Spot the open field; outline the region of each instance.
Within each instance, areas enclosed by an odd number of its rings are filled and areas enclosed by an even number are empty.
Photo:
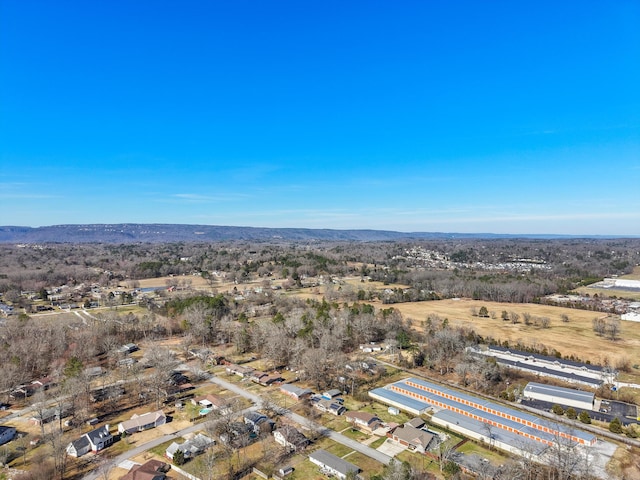
[[[406,318],[413,319],[413,328],[420,329],[429,314],[435,314],[442,318],[448,318],[450,326],[460,325],[471,328],[484,337],[490,336],[501,341],[507,340],[511,343],[519,342],[526,345],[556,349],[564,356],[573,355],[577,358],[594,363],[602,364],[607,361],[614,365],[622,359],[629,359],[631,365],[640,365],[640,323],[622,321],[620,340],[613,341],[597,336],[592,330],[592,322],[595,317],[603,317],[603,313],[567,308],[534,304],[509,304],[463,299],[455,300],[446,300],[392,304]],[[529,313],[533,316],[543,316],[551,319],[550,328],[545,329],[531,325],[525,325],[522,320],[523,313]],[[478,309],[483,306],[495,313],[496,319],[473,317],[471,313],[472,308]],[[500,315],[503,310],[517,312],[522,318],[517,324],[501,320]],[[570,321],[564,324],[561,319],[562,314],[568,315]],[[384,305],[376,305],[379,309]]]

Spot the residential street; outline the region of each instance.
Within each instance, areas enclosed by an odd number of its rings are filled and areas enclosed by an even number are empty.
[[[370,447],[362,444],[341,434],[310,420],[287,409],[282,409],[281,414],[289,418],[302,427],[307,428],[310,426],[315,429],[323,435],[335,441],[386,465],[391,461],[392,457]],[[182,437],[183,435],[197,431],[202,429],[202,424],[195,424],[171,434],[164,435],[132,449],[112,459],[111,463],[117,465],[150,449],[167,441]],[[219,386],[250,400],[254,405],[244,411],[254,410],[258,408],[262,400],[260,396],[254,394],[233,383],[227,381],[217,376],[211,376],[209,380]],[[84,476],[82,480],[96,480],[99,476],[99,471],[93,471]]]

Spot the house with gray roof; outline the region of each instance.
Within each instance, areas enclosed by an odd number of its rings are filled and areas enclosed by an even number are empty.
[[[169,459],[173,460],[173,456],[178,450],[182,451],[185,459],[192,458],[202,453],[211,446],[215,445],[215,440],[208,437],[203,434],[199,433],[192,438],[187,440],[181,444],[174,442],[166,449],[165,454]]]
[[[79,457],[91,451],[96,452],[100,451],[112,444],[114,440],[109,431],[109,425],[107,424],[83,435],[78,439],[69,443],[66,450],[70,456]]]
[[[121,433],[125,433],[130,434],[150,429],[162,425],[166,423],[166,416],[162,410],[157,410],[159,411],[150,412],[140,415],[134,414],[131,419],[120,423],[117,430]]]
[[[12,427],[2,426],[0,426],[0,445],[2,445],[12,440],[16,435],[16,428]]]
[[[351,472],[355,472],[357,475],[360,471],[360,468],[355,465],[322,449],[320,449],[313,452],[309,455],[309,460],[320,467],[321,472],[328,475],[332,475],[342,480],[346,479],[347,475]]]
[[[284,384],[280,386],[280,391],[285,394],[297,400],[305,397],[311,395],[312,391],[308,389],[299,387],[295,385],[291,384]]]

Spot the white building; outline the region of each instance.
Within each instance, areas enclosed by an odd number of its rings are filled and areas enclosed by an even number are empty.
[[[560,387],[533,382],[529,382],[523,392],[524,397],[530,399],[543,401],[564,406],[577,408],[583,410],[593,410],[595,398],[595,394],[592,392]]]

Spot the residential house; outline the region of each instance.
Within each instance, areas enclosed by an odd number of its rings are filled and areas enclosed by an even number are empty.
[[[364,430],[370,432],[372,432],[382,425],[382,421],[378,417],[368,412],[350,411],[345,414],[345,418],[356,427]]]
[[[120,423],[117,430],[121,433],[125,433],[130,434],[146,430],[157,427],[166,423],[166,417],[162,410],[157,410],[159,411],[150,412],[140,415],[134,414],[131,419]]]
[[[368,353],[379,352],[383,351],[387,348],[385,344],[378,344],[374,342],[372,342],[368,344],[362,344],[359,346],[360,350],[364,353]]]
[[[139,350],[139,346],[134,343],[130,343],[123,345],[119,348],[119,352],[125,354],[130,354],[134,352]]]
[[[245,367],[238,365],[234,364],[230,364],[225,369],[228,374],[234,374],[244,378],[245,377],[249,377],[254,371],[254,369],[250,367]]]
[[[196,397],[191,399],[192,404],[197,405],[203,408],[209,408],[213,410],[219,410],[224,412],[227,408],[230,402],[225,398],[219,395],[213,394],[207,394],[207,395]]]
[[[277,373],[269,374],[265,372],[259,371],[255,371],[250,375],[250,380],[263,386],[267,386],[272,384],[276,382],[282,381],[284,379]]]
[[[170,464],[157,460],[150,460],[141,465],[136,465],[131,468],[128,473],[120,478],[120,480],[171,480],[171,477],[166,476],[171,468]]]
[[[131,368],[136,362],[137,361],[133,358],[130,357],[124,358],[117,361],[117,366],[120,367],[127,368]]]
[[[121,385],[111,385],[103,388],[99,388],[91,392],[90,397],[91,402],[100,402],[109,399],[116,399],[121,397],[125,392],[125,388]]]
[[[203,361],[203,362],[207,362],[212,355],[212,354],[211,350],[204,348],[193,348],[188,350],[188,352],[192,357],[197,358]]]
[[[403,425],[399,425],[388,433],[387,436],[396,442],[404,446],[408,447],[408,449],[423,453],[427,451],[429,445],[433,439],[433,435],[424,430],[414,427],[407,423]]]
[[[289,450],[293,452],[303,449],[310,443],[306,436],[299,431],[294,427],[290,425],[284,425],[273,432],[274,438],[275,441]]]
[[[94,367],[91,367],[87,368],[82,372],[88,377],[95,377],[103,375],[105,371],[102,367],[98,366]]]
[[[96,452],[100,451],[112,444],[114,440],[109,431],[109,425],[107,424],[83,435],[78,439],[70,443],[67,447],[67,452],[70,456],[79,457],[91,451]]]
[[[44,377],[39,379],[38,379],[31,382],[31,386],[32,385],[37,389],[47,390],[52,387],[57,385],[58,384],[49,377]]]
[[[264,432],[268,433],[272,432],[275,425],[275,422],[259,412],[250,411],[244,414],[244,422],[252,428],[254,433],[258,435]]]
[[[206,449],[215,444],[216,441],[200,433],[180,444],[174,442],[166,449],[165,454],[169,459],[173,460],[173,456],[178,450],[182,451],[185,459],[192,458],[204,452]]]
[[[2,426],[0,426],[0,445],[2,445],[14,439],[16,435],[16,428],[12,427]]]
[[[313,452],[309,455],[310,461],[320,467],[322,473],[334,476],[341,480],[345,480],[350,473],[354,471],[357,475],[360,471],[360,468],[343,459],[332,454],[324,450],[320,449]]]
[[[336,389],[330,389],[332,390],[327,391],[322,394],[322,398],[324,399],[331,400],[335,398],[340,396],[342,393],[340,390]]]
[[[225,432],[221,433],[219,437],[222,442],[235,448],[239,448],[247,445],[252,442],[250,440],[258,437],[254,432],[251,426],[241,422],[233,422],[228,425]]]
[[[284,384],[280,386],[280,391],[285,394],[295,399],[295,400],[299,400],[306,397],[311,395],[312,391],[308,389],[295,386],[291,384]]]
[[[260,385],[264,386],[268,386],[273,384],[276,383],[284,381],[284,379],[281,375],[277,373],[272,373],[274,374],[267,375],[266,377],[262,377],[259,382]]]
[[[338,416],[344,414],[347,410],[343,405],[334,401],[324,399],[317,401],[314,405],[314,407],[322,412],[326,412]]]
[[[29,422],[34,425],[38,425],[39,426],[61,418],[65,418],[69,416],[71,409],[70,405],[65,404],[60,407],[54,407],[42,410],[36,413],[31,417],[29,418]]]
[[[24,399],[33,395],[37,391],[37,387],[31,383],[27,385],[20,385],[14,388],[10,393],[10,397],[17,400],[20,399]]]

